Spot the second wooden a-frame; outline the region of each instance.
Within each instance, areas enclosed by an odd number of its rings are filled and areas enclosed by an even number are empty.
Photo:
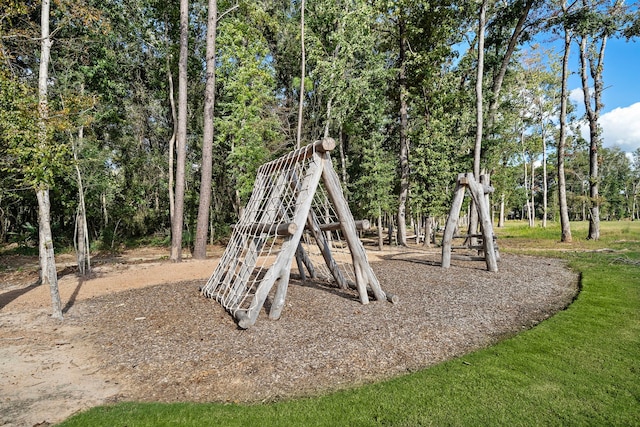
[[[494,191],[489,182],[489,175],[482,175],[478,183],[472,173],[458,175],[457,183],[442,241],[442,268],[450,268],[454,237],[461,237],[470,242],[481,241],[477,244],[469,243],[465,248],[478,250],[482,253],[482,257],[467,258],[470,259],[485,259],[488,271],[497,272],[498,268],[499,253],[496,245],[490,213],[488,195]],[[463,204],[465,194],[467,189],[477,210],[481,228],[481,234],[470,234],[459,236],[455,236],[461,209]]]

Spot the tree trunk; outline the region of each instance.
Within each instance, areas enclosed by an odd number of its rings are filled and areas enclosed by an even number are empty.
[[[384,241],[382,227],[383,229],[382,220],[382,215],[380,209],[379,209],[377,217],[377,232],[378,248],[381,252],[383,249]]]
[[[400,167],[400,184],[399,203],[397,219],[397,240],[399,245],[403,246],[407,246],[406,237],[406,204],[408,196],[409,184],[409,141],[407,132],[408,124],[408,115],[406,77],[406,68],[405,59],[407,48],[406,28],[404,20],[401,16],[399,19],[399,34],[400,38],[399,55],[399,79],[400,101],[400,151],[399,155]]]
[[[40,257],[41,279],[42,284],[49,287],[52,304],[52,318],[63,320],[62,305],[59,293],[53,241],[52,233],[50,225],[50,209],[49,188],[44,189],[38,189],[36,192],[39,209],[39,247]]]
[[[519,17],[510,39],[499,69],[493,80],[492,87],[492,96],[489,111],[489,127],[491,130],[499,105],[499,97],[501,89],[508,67],[511,57],[515,51],[519,39],[523,31],[524,25],[534,2],[533,0],[527,0]],[[486,2],[483,2],[483,5],[486,11]]]
[[[430,248],[432,245],[432,239],[434,219],[434,218],[430,216],[428,217],[427,217],[424,229],[424,237],[423,246]]]
[[[305,0],[301,0],[301,19],[300,24],[301,46],[301,77],[299,98],[298,113],[297,131],[296,144],[296,148],[301,148],[302,129],[303,109],[305,87],[306,63],[305,40],[304,30],[305,22]]]
[[[600,49],[597,58],[588,58],[587,45],[587,36],[582,36],[580,47],[581,75],[585,109],[589,125],[590,144],[589,159],[590,168],[589,173],[589,179],[590,187],[589,191],[590,205],[589,230],[587,238],[595,240],[599,239],[600,230],[599,225],[600,220],[599,213],[599,187],[598,154],[600,145],[599,125],[598,121],[601,107],[601,96],[603,88],[602,81],[602,72],[604,55],[604,51],[606,46],[607,36],[602,36]],[[593,94],[595,106],[592,107],[587,74],[589,68],[593,82]]]
[[[535,164],[533,158],[531,160],[531,181],[530,188],[531,192],[530,195],[531,196],[530,201],[530,209],[529,226],[534,228],[535,224],[535,201],[534,197],[535,195],[534,191],[535,183]]]
[[[212,155],[214,135],[215,78],[215,66],[217,15],[217,0],[209,0],[208,18],[206,42],[206,83],[204,97],[204,121],[200,191],[200,195],[194,251],[193,255],[194,259],[206,259],[206,249],[212,186]]]
[[[483,0],[480,6],[478,25],[478,60],[475,90],[476,94],[476,132],[474,148],[473,168],[474,178],[479,181],[481,170],[481,156],[483,133],[483,85],[484,63],[484,53],[487,1]],[[478,214],[473,202],[470,211],[468,232],[471,235],[477,234],[478,228]],[[475,238],[473,238],[471,244],[476,246]]]
[[[546,163],[547,159],[546,154],[547,145],[545,128],[544,117],[541,109],[541,127],[542,149],[542,166],[543,170],[542,175],[542,181],[543,203],[542,212],[543,210],[542,221],[542,227],[546,229],[547,223],[548,200],[547,177],[547,167]]]
[[[343,187],[345,190],[345,197],[347,197],[346,189],[347,187],[347,182],[348,178],[347,171],[346,142],[347,140],[343,132],[342,126],[340,126],[339,131],[339,138],[338,138],[340,142],[339,147],[340,162],[341,170],[341,175]]]
[[[90,272],[91,268],[88,230],[84,192],[82,177],[78,162],[77,149],[76,144],[73,144],[73,150],[74,162],[78,187],[78,207],[76,219],[76,237],[75,241],[76,249],[76,255],[78,267],[78,271],[81,276],[84,276]],[[83,139],[83,130],[85,129],[81,126],[78,133],[78,140],[80,144]]]
[[[173,130],[172,135],[169,141],[169,145],[168,149],[169,153],[168,165],[169,173],[168,179],[169,197],[170,222],[173,224],[175,215],[175,205],[174,182],[174,165],[175,145],[177,133],[177,118],[175,102],[173,78],[170,65],[169,56],[167,56],[166,67],[167,65],[167,74],[169,89],[169,94],[170,108],[173,124]]]
[[[500,211],[499,216],[498,227],[500,228],[504,227],[505,223],[505,214],[504,216],[505,210],[505,197],[504,192],[502,195],[501,193],[500,204]]]
[[[40,276],[42,284],[49,286],[52,303],[52,318],[63,319],[62,306],[59,293],[53,243],[53,238],[50,223],[50,211],[49,184],[41,181],[36,189],[36,194],[38,202],[39,232],[39,246]],[[48,113],[48,70],[50,59],[50,53],[52,42],[50,36],[49,24],[50,10],[50,0],[42,0],[41,17],[41,50],[38,86],[39,101],[38,105],[39,121],[38,143],[42,152],[47,151],[47,122],[49,118]]]
[[[185,182],[186,149],[187,127],[187,69],[188,47],[188,0],[180,0],[180,43],[179,66],[179,86],[178,109],[177,154],[175,193],[175,212],[172,224],[172,240],[170,258],[172,262],[181,262],[182,258],[182,238]]]

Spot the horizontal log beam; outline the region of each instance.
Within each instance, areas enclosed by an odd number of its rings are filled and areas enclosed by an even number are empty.
[[[277,171],[288,165],[296,163],[302,162],[310,157],[316,152],[321,154],[332,151],[336,146],[335,140],[331,138],[327,137],[299,149],[293,151],[286,155],[261,166],[258,171],[260,173],[265,173],[268,171]]]
[[[462,235],[454,235],[453,238],[483,238],[483,234],[464,234]],[[497,238],[494,234],[493,237],[494,242]]]
[[[320,231],[326,232],[327,231],[336,231],[341,229],[341,224],[338,222],[332,222],[334,223],[319,224]],[[355,221],[356,229],[359,230],[370,230],[370,222],[367,220],[359,220]],[[304,229],[309,229],[308,225]]]
[[[486,258],[482,256],[473,256],[457,255],[453,255],[452,253],[451,258],[452,259],[466,261],[486,261]]]
[[[242,228],[243,230],[252,234],[272,234],[275,230],[276,236],[289,236],[294,234],[297,230],[297,225],[294,223],[283,223],[279,225],[266,223],[255,223],[248,226],[243,227],[236,224],[232,225],[231,228],[234,229]]]

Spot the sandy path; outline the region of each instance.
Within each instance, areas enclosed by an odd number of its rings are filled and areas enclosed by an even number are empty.
[[[43,286],[35,287],[18,283],[7,283],[7,277],[0,277],[4,281],[0,295],[0,426],[32,426],[60,422],[76,412],[107,402],[119,394],[122,386],[114,379],[103,376],[99,369],[100,362],[92,349],[82,340],[89,332],[80,327],[54,320],[50,317],[50,298],[49,289]],[[58,280],[62,304],[66,311],[76,302],[109,293],[166,283],[196,280],[205,281],[211,274],[217,263],[217,258],[202,261],[190,260],[177,264],[166,261],[160,261],[132,264],[117,263],[96,266],[90,279],[84,281],[73,274],[63,276]]]

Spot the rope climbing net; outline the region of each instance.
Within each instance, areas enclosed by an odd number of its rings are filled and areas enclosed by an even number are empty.
[[[277,286],[272,300],[269,318],[278,319],[283,308],[292,265],[295,259],[302,280],[308,274],[313,278],[334,279],[340,288],[354,287],[359,291],[361,302],[368,303],[368,291],[378,299],[389,299],[381,289],[356,233],[356,225],[344,199],[337,176],[332,168],[329,152],[336,146],[331,138],[326,138],[259,167],[251,197],[234,228],[228,245],[217,267],[201,291],[206,296],[215,299],[236,318],[240,327],[247,328],[254,324],[261,309],[275,282]]]

